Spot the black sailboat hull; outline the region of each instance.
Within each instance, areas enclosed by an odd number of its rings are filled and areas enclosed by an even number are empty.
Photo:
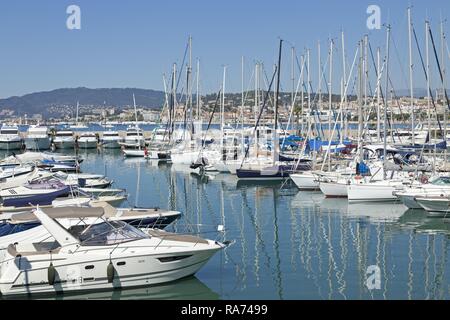
[[[296,172],[300,172],[302,171],[309,170],[310,168],[309,164],[301,164],[298,168],[294,170],[294,166],[290,165],[291,166],[284,165],[268,167],[261,169],[237,169],[236,173],[239,179],[252,180],[258,180],[262,181],[269,180],[281,180],[288,179],[290,175]]]

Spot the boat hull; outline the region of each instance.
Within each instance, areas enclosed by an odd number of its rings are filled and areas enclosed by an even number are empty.
[[[289,178],[290,171],[285,171],[282,169],[273,169],[275,170],[267,169],[256,170],[250,169],[237,169],[236,172],[238,179],[243,180],[268,181],[266,180],[281,180]]]
[[[42,137],[44,138],[25,138],[25,144],[27,149],[33,151],[46,150],[50,149],[51,145],[51,139],[47,137]]]
[[[377,202],[396,201],[397,197],[393,193],[400,190],[394,185],[380,185],[368,183],[362,184],[352,184],[348,186],[348,196],[349,202]]]
[[[103,148],[108,149],[120,149],[121,147],[120,142],[122,141],[120,140],[103,140],[102,144]]]
[[[413,194],[400,194],[402,195],[397,194],[398,199],[408,208],[411,209],[422,209],[422,207],[417,203],[416,198],[417,195]]]
[[[417,203],[421,206],[420,207],[427,211],[428,214],[438,216],[448,214],[450,210],[450,199],[446,198],[416,198]]]
[[[309,191],[319,190],[320,189],[319,182],[316,176],[310,173],[293,174],[290,176],[293,181],[300,190]]]
[[[33,205],[31,206],[42,205],[51,205],[53,200],[59,197],[69,196],[70,192],[70,187],[66,187],[48,193],[42,194],[29,195],[21,197],[14,197],[3,199],[2,206],[5,207],[23,207]]]
[[[320,182],[319,187],[322,193],[328,198],[347,198],[348,196],[348,185],[343,183],[331,182]]]
[[[98,144],[97,141],[78,141],[78,148],[81,149],[97,149]]]
[[[75,141],[73,140],[57,140],[53,142],[56,149],[75,149]]]
[[[146,156],[145,151],[143,150],[132,150],[124,149],[123,152],[125,157],[142,157],[142,158]]]
[[[13,150],[21,150],[23,146],[23,145],[22,141],[0,141],[0,150],[12,151]]]
[[[61,293],[84,291],[98,291],[154,285],[171,282],[193,275],[208,262],[211,257],[222,248],[218,246],[213,249],[188,251],[168,254],[162,253],[149,253],[155,249],[151,248],[139,254],[129,254],[128,256],[114,257],[109,258],[109,254],[80,254],[76,255],[70,254],[52,255],[46,254],[36,258],[30,256],[27,260],[29,267],[25,270],[19,270],[14,266],[8,264],[3,266],[2,276],[0,280],[0,290],[3,295],[19,295]],[[48,281],[48,268],[51,261],[55,269],[55,283],[51,286]],[[108,279],[107,270],[111,261],[113,268],[113,278]],[[17,257],[10,263],[19,265],[21,257]],[[176,260],[179,255],[187,258]],[[163,262],[159,259],[169,259],[169,262]]]

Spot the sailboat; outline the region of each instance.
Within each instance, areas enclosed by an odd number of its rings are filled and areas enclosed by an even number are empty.
[[[79,122],[79,102],[77,102],[76,111],[76,124],[69,127],[72,129],[78,129],[78,130],[82,129],[86,129],[89,128],[85,125]]]
[[[133,99],[135,114],[135,120],[136,122],[134,127],[127,128],[127,135],[123,144],[124,148],[122,151],[125,157],[147,157],[148,155],[147,149],[145,146],[145,140],[143,136],[143,130],[139,127],[138,123],[136,102],[134,93],[133,95]]]
[[[279,180],[288,179],[290,174],[294,172],[294,165],[283,164],[278,161],[280,152],[279,151],[280,148],[278,136],[278,111],[280,83],[281,62],[282,46],[283,40],[280,40],[278,65],[276,69],[277,79],[277,86],[275,94],[275,100],[274,105],[275,109],[274,130],[271,130],[272,135],[272,160],[270,164],[264,163],[245,163],[242,161],[241,166],[236,172],[238,179],[262,181],[273,180]],[[275,78],[275,72],[267,93],[265,101],[261,109],[259,117],[255,125],[255,136],[262,113],[267,102],[267,97]],[[259,141],[255,141],[256,146]],[[300,170],[305,168],[296,168]],[[248,149],[246,153],[248,155]],[[308,168],[310,168],[308,164]]]

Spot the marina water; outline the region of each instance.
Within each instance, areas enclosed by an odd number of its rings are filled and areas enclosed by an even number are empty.
[[[349,204],[347,199],[327,199],[319,192],[300,192],[292,182],[262,183],[239,182],[235,176],[223,174],[201,177],[189,173],[188,168],[144,159],[124,159],[119,150],[90,151],[77,152],[84,160],[81,166],[83,172],[104,173],[114,181],[114,187],[126,188],[129,195],[127,206],[155,207],[180,210],[184,217],[168,229],[180,232],[198,233],[207,238],[234,241],[231,246],[217,255],[193,278],[155,287],[51,297],[58,299],[450,299],[449,237],[450,231],[449,219],[428,217],[423,210],[408,210],[400,203]],[[371,266],[379,268],[379,288],[370,287]],[[216,232],[219,225],[224,225],[224,232]]]

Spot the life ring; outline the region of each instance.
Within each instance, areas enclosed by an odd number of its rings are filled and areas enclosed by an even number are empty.
[[[423,174],[422,176],[421,174],[420,181],[423,185],[424,184],[428,184],[429,180],[427,176]]]

